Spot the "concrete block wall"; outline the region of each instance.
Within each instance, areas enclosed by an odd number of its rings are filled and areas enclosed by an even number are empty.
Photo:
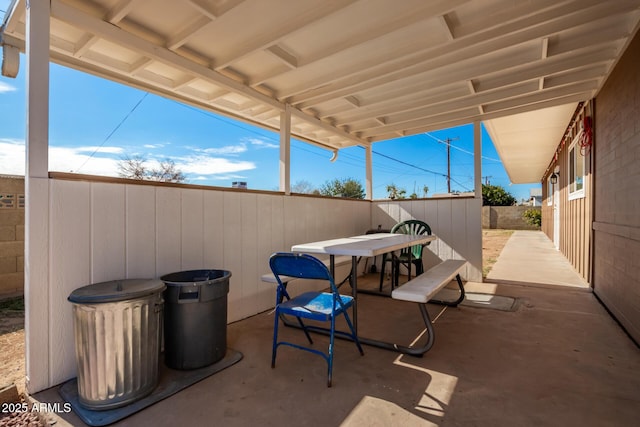
[[[482,229],[499,229],[522,230],[539,230],[540,227],[529,225],[524,219],[522,215],[526,210],[531,209],[541,210],[541,207],[523,206],[482,206]]]
[[[24,293],[24,229],[25,219],[24,200],[24,177],[5,176],[0,175],[0,298]]]

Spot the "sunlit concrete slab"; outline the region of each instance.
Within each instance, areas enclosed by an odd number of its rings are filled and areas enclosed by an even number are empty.
[[[553,244],[542,231],[515,231],[509,239],[493,267],[487,276],[487,281],[492,281],[544,285],[557,285],[588,289],[588,285],[576,271],[563,254],[555,248]]]

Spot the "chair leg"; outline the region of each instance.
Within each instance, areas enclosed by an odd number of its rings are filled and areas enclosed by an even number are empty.
[[[272,345],[272,354],[271,367],[275,369],[275,363],[277,351],[277,345],[278,329],[280,317],[279,312],[278,314],[276,309],[274,324],[273,340]]]
[[[334,344],[335,322],[335,316],[331,316],[330,341],[328,351],[328,360],[327,358],[328,366],[328,374],[327,387],[332,387],[332,378],[333,358]]]
[[[392,282],[392,290],[395,286],[395,288],[399,287],[399,281],[400,269],[401,263],[399,259],[395,259],[393,263],[393,268],[394,274]]]
[[[310,344],[313,344],[313,341],[309,333],[308,329],[300,317],[296,317],[297,320],[301,328],[304,332]]]

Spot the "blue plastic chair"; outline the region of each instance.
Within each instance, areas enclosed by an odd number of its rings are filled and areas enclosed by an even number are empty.
[[[354,341],[361,355],[364,354],[347,311],[354,303],[353,297],[339,294],[333,278],[326,266],[315,257],[305,254],[283,253],[275,253],[270,258],[270,267],[278,282],[276,301],[272,353],[272,368],[274,368],[278,346],[284,345],[311,352],[322,356],[328,364],[328,387],[332,386],[332,375],[334,344],[334,338],[336,334],[346,337]],[[314,344],[308,332],[315,330],[329,332],[330,341],[327,353],[316,349],[285,341],[278,341],[278,327],[282,315],[289,315],[295,317],[303,330],[310,344]],[[304,279],[327,280],[330,285],[330,292],[307,292],[291,298],[287,290],[287,284],[281,281],[280,275]],[[335,320],[340,314],[344,315],[347,324],[351,332],[335,331]],[[308,319],[318,321],[330,321],[330,329],[305,324],[302,319]],[[291,281],[288,286],[295,285],[299,281]]]

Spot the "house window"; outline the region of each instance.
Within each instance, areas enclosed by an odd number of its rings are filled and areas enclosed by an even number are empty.
[[[584,186],[585,164],[585,157],[581,152],[578,142],[580,137],[576,137],[569,148],[568,170],[569,176],[569,200],[580,198],[584,198]]]
[[[551,206],[553,205],[554,191],[554,184],[551,183],[551,177],[550,175],[547,179],[547,206]]]

